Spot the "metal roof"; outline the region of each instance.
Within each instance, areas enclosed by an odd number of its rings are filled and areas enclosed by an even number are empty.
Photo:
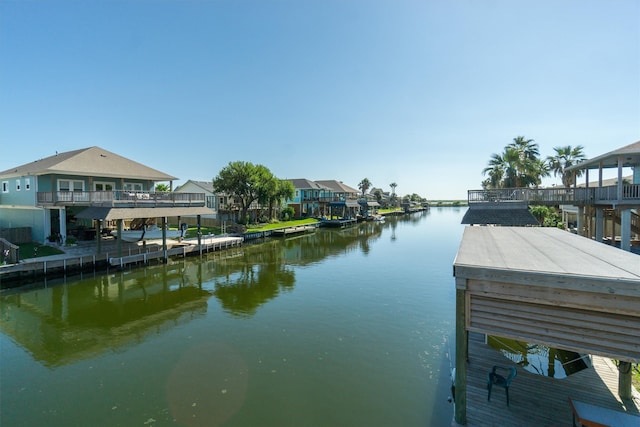
[[[621,156],[623,160],[623,167],[627,167],[636,165],[640,165],[640,141],[639,141],[623,147],[584,161],[567,168],[566,171],[575,170],[581,170],[595,168],[599,168],[601,163],[603,168],[613,168],[618,167],[618,160]]]
[[[152,218],[176,216],[191,215],[210,215],[215,214],[214,210],[204,207],[164,207],[132,208],[90,207],[74,215],[79,218],[98,220],[114,220],[123,219],[146,218]]]

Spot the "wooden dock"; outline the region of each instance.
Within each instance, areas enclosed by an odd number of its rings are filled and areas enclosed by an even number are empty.
[[[303,226],[288,227],[280,229],[276,229],[272,231],[272,236],[279,237],[284,237],[302,234],[315,232],[317,228],[317,225],[307,225]]]
[[[569,398],[636,415],[640,414],[640,394],[635,390],[632,400],[621,401],[618,395],[618,373],[617,368],[610,359],[593,356],[592,361],[593,366],[562,379],[556,379],[531,373],[513,363],[498,351],[484,343],[484,335],[471,332],[469,342],[469,361],[467,367],[467,426],[476,427],[507,426],[568,427],[572,426],[572,413]],[[495,386],[490,401],[487,401],[487,374],[494,365],[518,367],[518,373],[509,388],[511,406],[507,407],[504,389]]]
[[[162,259],[178,256],[186,257],[186,256],[221,250],[239,246],[243,243],[243,237],[238,237],[227,236],[225,237],[202,237],[200,247],[196,239],[185,239],[166,250],[161,250],[136,254],[120,257],[115,257],[109,258],[109,265],[114,266],[123,267],[130,264],[147,263],[151,260]]]
[[[354,219],[323,219],[320,223],[322,227],[335,228],[343,228],[355,225],[357,224],[357,219],[353,218]]]
[[[201,245],[199,246],[196,238],[185,239],[180,242],[171,240],[167,242],[169,246],[166,251],[162,250],[162,246],[155,241],[150,241],[143,245],[135,243],[122,243],[122,256],[118,256],[117,241],[112,240],[102,242],[102,252],[97,255],[95,242],[86,242],[87,244],[68,249],[67,253],[57,255],[27,259],[19,263],[0,266],[0,288],[16,286],[36,279],[40,277],[59,276],[82,271],[93,271],[113,267],[122,267],[132,264],[147,263],[153,260],[163,261],[171,257],[196,255],[240,246],[244,241],[243,237],[225,236],[206,236],[201,238]]]

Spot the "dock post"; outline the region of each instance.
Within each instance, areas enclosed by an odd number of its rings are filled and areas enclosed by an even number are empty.
[[[624,400],[628,399],[632,399],[632,363],[625,361],[619,361],[618,370],[618,393],[620,398]]]
[[[466,392],[467,372],[468,350],[468,332],[466,329],[466,304],[467,300],[466,289],[466,279],[456,279],[456,345],[455,368],[455,422],[461,425],[466,425]]]

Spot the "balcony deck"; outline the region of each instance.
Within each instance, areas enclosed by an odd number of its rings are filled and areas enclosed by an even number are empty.
[[[99,207],[117,207],[122,208],[145,207],[201,207],[205,206],[205,193],[155,192],[132,191],[58,191],[54,192],[37,192],[37,202],[39,206],[76,206]]]
[[[533,205],[558,205],[563,204],[586,205],[640,205],[640,184],[624,184],[622,188],[621,198],[618,194],[618,185],[593,188],[517,188],[474,190],[468,190],[468,203],[523,201]]]
[[[601,407],[636,415],[640,414],[640,395],[635,389],[633,399],[622,401],[618,396],[618,370],[611,360],[601,357],[592,357],[592,367],[560,379],[537,375],[518,367],[518,374],[510,386],[510,404],[507,408],[504,389],[497,388],[492,392],[491,401],[487,401],[487,374],[493,365],[512,366],[516,365],[492,347],[484,343],[484,335],[471,332],[469,342],[469,362],[467,370],[467,426],[473,427],[484,426],[572,426],[572,412],[568,398],[591,403]]]

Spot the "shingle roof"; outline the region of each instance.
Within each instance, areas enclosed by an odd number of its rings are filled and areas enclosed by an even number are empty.
[[[189,183],[191,183],[205,191],[212,193],[214,193],[214,190],[212,181],[203,181],[189,180],[175,190],[177,191]]]
[[[359,193],[359,190],[353,188],[341,182],[334,180],[320,180],[315,182],[319,184],[325,186],[329,188],[335,192],[352,193]]]
[[[472,204],[470,205],[461,222],[462,224],[477,225],[525,226],[539,226],[539,223],[529,210],[527,205],[522,203],[484,203],[480,204]]]
[[[169,181],[177,178],[95,146],[87,148],[60,153],[29,163],[0,172],[0,176],[12,176],[58,174],[84,176],[94,176],[151,180],[156,181]]]
[[[326,187],[321,185],[317,182],[302,178],[298,179],[289,179],[292,183],[296,189],[318,189],[316,190],[326,189]]]

